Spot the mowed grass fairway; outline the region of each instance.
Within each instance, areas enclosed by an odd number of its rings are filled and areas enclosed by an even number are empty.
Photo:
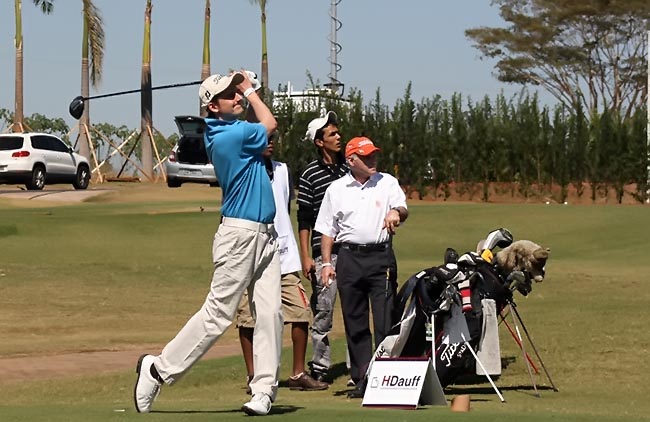
[[[496,382],[508,402],[502,405],[488,384],[450,386],[446,391],[448,399],[467,392],[472,396],[471,413],[455,414],[447,408],[427,407],[414,411],[362,409],[359,400],[347,400],[344,374],[325,392],[295,392],[281,387],[271,418],[275,420],[318,421],[341,420],[372,421],[476,420],[485,421],[650,421],[650,329],[649,257],[650,208],[646,206],[587,206],[528,204],[458,204],[410,202],[410,220],[400,228],[395,240],[400,282],[424,268],[441,263],[446,246],[462,252],[474,249],[476,242],[494,228],[508,227],[517,239],[529,239],[552,249],[545,282],[535,285],[530,297],[514,296],[523,319],[560,392],[553,392],[542,372],[537,378],[542,398],[535,397],[521,354],[506,329],[501,329],[502,356],[510,363]],[[188,185],[176,190],[160,185],[105,185],[115,191],[76,205],[0,199],[0,358],[108,350],[158,351],[199,307],[207,294],[211,272],[211,243],[218,222],[219,189]],[[243,390],[245,371],[240,356],[201,361],[180,383],[164,388],[152,414],[139,415],[132,409],[133,363],[129,369],[103,375],[91,374],[4,383],[0,372],[0,421],[28,420],[41,421],[226,421],[247,418],[238,408],[248,399]],[[343,328],[339,309],[335,323],[334,357],[338,369],[344,366]],[[291,348],[284,349],[281,380],[288,378]],[[221,341],[237,344],[236,330],[229,330]]]

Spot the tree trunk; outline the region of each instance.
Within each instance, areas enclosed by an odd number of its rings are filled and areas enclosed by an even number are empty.
[[[200,78],[202,81],[206,79],[211,75],[210,64],[210,19],[211,15],[210,0],[206,0],[205,8],[204,23],[203,53],[202,58],[202,63],[201,74]],[[202,109],[201,108],[201,102],[199,99],[199,115],[205,117]]]
[[[15,97],[14,120],[12,128],[12,131],[18,133],[23,131],[23,122],[24,118],[23,111],[23,50],[22,27],[22,21],[21,0],[15,0],[15,22],[16,26],[15,41],[16,54],[15,59]]]
[[[153,160],[152,143],[154,140],[150,138],[150,131],[152,128],[152,107],[151,58],[150,50],[151,46],[150,32],[151,28],[151,17],[152,7],[151,0],[148,0],[145,12],[145,20],[143,50],[143,58],[141,76],[141,133],[140,137],[141,145],[141,150],[142,168],[145,173],[144,176],[153,181]]]
[[[83,18],[82,48],[81,69],[81,94],[84,98],[89,96],[89,44],[88,23],[85,12]],[[89,111],[90,102],[86,101],[84,104],[84,111],[79,121],[79,126],[78,131],[79,135],[78,139],[79,149],[79,153],[90,160],[90,152],[89,143],[91,140],[86,136],[90,126]]]
[[[263,96],[265,101],[268,101],[270,93],[269,82],[268,57],[267,40],[266,24],[266,20],[265,5],[261,13],[261,20],[262,42],[262,48],[261,71],[261,79],[263,90]]]

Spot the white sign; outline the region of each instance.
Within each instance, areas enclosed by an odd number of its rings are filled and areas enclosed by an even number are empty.
[[[415,409],[419,404],[448,405],[438,378],[433,369],[430,359],[424,358],[377,358],[371,368],[363,400],[362,406],[390,407],[411,409]]]

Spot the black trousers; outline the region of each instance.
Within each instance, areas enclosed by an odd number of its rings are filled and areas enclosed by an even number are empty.
[[[341,246],[339,250],[336,271],[338,288],[351,364],[351,378],[357,383],[364,378],[374,350],[369,324],[370,306],[371,306],[374,325],[374,344],[375,348],[381,343],[389,332],[393,322],[393,312],[397,287],[396,274],[396,262],[393,250],[389,247],[383,250],[352,250]]]

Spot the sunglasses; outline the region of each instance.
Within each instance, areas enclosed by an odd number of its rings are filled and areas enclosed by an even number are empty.
[[[221,99],[231,100],[235,98],[238,92],[236,88],[235,87],[231,87],[221,93],[214,98],[216,99],[218,98]]]

